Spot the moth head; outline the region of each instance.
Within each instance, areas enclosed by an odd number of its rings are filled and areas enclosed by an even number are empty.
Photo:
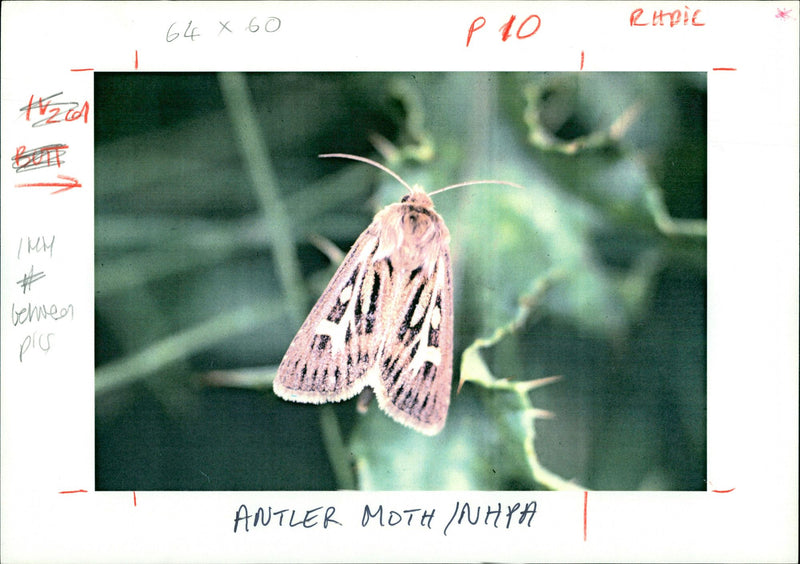
[[[425,192],[423,188],[418,185],[414,185],[411,189],[411,193],[402,197],[401,203],[410,206],[417,206],[432,209],[433,207],[433,202],[429,195]]]

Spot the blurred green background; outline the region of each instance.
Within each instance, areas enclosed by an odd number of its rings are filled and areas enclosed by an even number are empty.
[[[706,77],[705,73],[341,73],[188,74],[95,73],[96,490],[568,489],[633,490],[706,490]],[[380,207],[400,199],[405,189],[387,175],[363,163],[316,157],[325,152],[348,152],[382,161],[408,181],[433,189],[468,180],[499,178],[525,187],[476,185],[436,195],[434,204],[451,229],[455,301],[454,393],[445,431],[430,439],[391,421],[374,404],[364,417],[356,412],[355,401],[319,406],[288,403],[273,396],[270,382],[288,344],[335,269],[336,249],[346,252]],[[535,388],[530,381],[559,375]]]

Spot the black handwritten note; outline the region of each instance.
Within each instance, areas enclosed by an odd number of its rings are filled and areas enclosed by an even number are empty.
[[[348,519],[339,515],[335,506],[318,506],[310,509],[266,506],[253,509],[243,503],[235,510],[233,522],[233,533],[251,532],[259,528],[300,528],[359,527],[363,529],[386,528],[437,530],[445,537],[452,527],[501,529],[532,528],[539,504],[534,500],[510,503],[480,503],[456,500],[445,516],[435,507],[387,507],[379,503],[365,503],[359,519]]]
[[[70,169],[66,155],[75,146],[77,128],[87,128],[90,116],[90,102],[86,98],[74,99],[55,87],[50,93],[30,93],[16,105],[18,141],[10,158],[10,168],[14,171],[13,202],[23,214],[40,209],[41,217],[34,214],[31,222],[22,222],[18,230],[4,240],[4,250],[13,250],[13,256],[7,264],[13,272],[13,288],[10,295],[10,325],[16,361],[20,363],[49,356],[58,345],[59,337],[76,318],[76,306],[71,299],[64,299],[63,284],[65,276],[74,277],[75,271],[63,271],[77,249],[63,248],[58,233],[59,224],[43,221],[52,211],[65,209],[58,199],[75,193],[82,185],[77,173]],[[54,201],[41,200],[56,195]],[[64,213],[60,219],[68,218],[70,214]]]
[[[57,251],[55,235],[27,235],[19,237],[15,263],[20,266],[20,274],[16,280],[17,294],[11,304],[11,316],[12,328],[18,331],[18,359],[20,364],[33,355],[47,355],[55,344],[59,327],[70,323],[75,317],[75,306],[71,303],[54,303],[38,297],[47,294],[47,283],[57,278],[48,273],[49,262]]]

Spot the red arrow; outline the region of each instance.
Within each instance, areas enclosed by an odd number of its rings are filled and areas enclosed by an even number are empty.
[[[16,184],[15,187],[59,187],[60,189],[51,193],[51,195],[66,191],[78,187],[82,187],[82,184],[75,178],[63,175],[58,175],[58,178],[70,181],[68,182],[53,182],[31,183]]]

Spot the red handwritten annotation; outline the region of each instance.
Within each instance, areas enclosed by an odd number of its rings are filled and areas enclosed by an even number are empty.
[[[516,28],[515,37],[520,40],[529,38],[535,35],[540,29],[542,22],[540,16],[535,14],[531,14],[524,19]],[[517,15],[511,15],[509,19],[502,24],[498,30],[502,41],[505,42],[512,36],[512,32],[515,26]],[[469,47],[474,33],[481,29],[486,25],[487,21],[483,16],[479,16],[472,21],[467,34],[466,47]]]
[[[25,121],[30,121],[38,115],[43,118],[33,123],[34,127],[45,125],[51,125],[63,122],[74,122],[80,120],[88,124],[89,102],[85,100],[82,105],[78,102],[66,102],[54,101],[64,93],[60,92],[44,98],[38,96],[38,101],[35,101],[35,96],[31,95],[27,104],[19,110],[25,114]]]
[[[662,9],[652,11],[652,20],[645,19],[640,21],[645,12],[643,8],[638,8],[632,11],[630,15],[630,26],[635,27],[659,27],[667,25],[671,28],[681,25],[699,27],[707,25],[697,19],[702,11],[699,9],[691,10],[688,6],[684,6],[684,10],[672,10],[665,11]]]
[[[41,168],[53,166],[60,168],[62,164],[61,158],[69,147],[65,144],[53,144],[32,149],[28,149],[25,145],[21,145],[16,148],[12,166],[17,172],[21,172]]]
[[[700,21],[701,10],[684,6],[684,9],[671,10],[657,9],[652,11],[652,17],[643,17],[646,11],[642,8],[637,8],[630,13],[629,21],[630,27],[661,27],[668,26],[672,28],[677,26],[696,27],[703,27],[707,23]],[[514,35],[518,40],[527,39],[534,36],[541,29],[542,21],[540,15],[532,14],[526,17],[517,27],[514,34],[515,24],[517,16],[512,14],[498,29],[501,40],[505,42]],[[467,31],[466,47],[469,47],[476,33],[485,27],[487,20],[484,16],[478,16],[471,23]]]
[[[68,182],[50,182],[28,183],[23,183],[17,184],[14,186],[18,188],[33,187],[55,187],[60,189],[50,193],[52,195],[67,191],[78,187],[82,187],[82,184],[75,178],[64,175],[58,175],[59,178]]]

